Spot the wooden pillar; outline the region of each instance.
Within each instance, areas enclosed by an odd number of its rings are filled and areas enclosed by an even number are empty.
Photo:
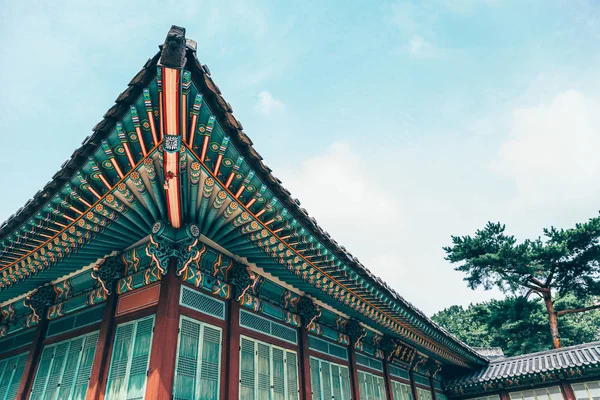
[[[26,400],[29,396],[29,393],[32,388],[37,368],[43,348],[43,344],[47,331],[48,321],[45,317],[45,312],[39,323],[33,341],[30,346],[28,356],[17,392],[16,399]]]
[[[359,399],[360,397],[359,384],[355,350],[354,346],[351,345],[349,349],[349,357],[350,375],[352,395],[352,399]]]
[[[510,397],[507,391],[505,390],[500,390],[499,395],[501,400],[510,400]]]
[[[571,386],[568,382],[564,381],[560,381],[560,387],[563,395],[566,400],[576,400],[576,397]]]
[[[299,347],[299,355],[300,361],[299,365],[300,383],[300,399],[308,400],[312,399],[312,391],[310,369],[310,360],[308,344],[308,330],[302,327],[300,328]]]
[[[433,400],[437,400],[437,395],[434,383],[435,383],[435,379],[433,377],[431,373],[429,375],[429,380],[432,393],[432,398]]]
[[[230,299],[228,305],[227,337],[224,358],[227,361],[225,365],[226,367],[226,399],[235,400],[239,399],[239,389],[240,379],[239,374],[240,352],[240,326],[239,322],[240,310],[240,303],[234,299]]]
[[[166,275],[162,279],[154,329],[147,382],[145,400],[170,400],[173,388],[178,335],[180,314],[179,307],[179,299],[181,284],[181,280],[175,276],[175,263],[172,258]]]
[[[383,368],[384,376],[385,388],[387,395],[387,399],[391,400],[395,400],[394,395],[392,389],[391,377],[389,371],[389,367],[387,358],[384,357],[383,362]]]
[[[416,386],[414,378],[414,373],[412,369],[409,369],[409,373],[411,390],[413,396],[413,400],[418,400],[418,395]]]
[[[106,377],[109,367],[113,340],[115,321],[115,313],[117,302],[117,295],[114,293],[108,297],[104,312],[93,362],[91,372],[90,378],[86,395],[86,400],[90,400],[103,399],[106,387]]]

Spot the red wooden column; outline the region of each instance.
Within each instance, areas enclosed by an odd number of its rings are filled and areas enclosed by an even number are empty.
[[[383,362],[383,368],[384,376],[385,388],[387,395],[387,399],[392,400],[394,400],[394,397],[392,389],[391,378],[389,371],[389,368],[388,361],[387,357],[384,357]]]
[[[355,348],[351,345],[349,349],[349,357],[350,375],[352,395],[352,399],[360,399],[359,383],[358,378],[358,373],[356,361]]]
[[[43,348],[43,342],[46,335],[48,323],[44,313],[37,327],[37,330],[32,343],[30,346],[28,356],[17,392],[16,399],[26,400],[28,397],[34,381],[37,368]]]
[[[435,387],[434,382],[435,381],[431,373],[430,373],[429,377],[430,387],[431,385],[432,396],[433,400],[437,400],[437,395]]]
[[[410,369],[409,370],[409,375],[410,379],[411,391],[413,396],[413,400],[418,400],[418,396],[417,389],[415,384],[414,375],[412,368]]]
[[[145,399],[150,400],[170,400],[173,387],[180,314],[179,307],[179,300],[181,281],[175,276],[175,263],[172,259],[166,275],[162,279],[154,329]]]
[[[499,395],[501,400],[510,400],[510,397],[507,391],[505,390],[500,390]]]
[[[86,400],[90,400],[103,399],[106,386],[106,382],[105,375],[109,367],[112,344],[114,332],[114,320],[117,301],[117,297],[116,293],[112,293],[108,298],[105,308],[99,334],[98,341],[92,366],[90,378],[86,395]]]
[[[226,399],[237,400],[239,396],[239,384],[240,380],[239,373],[240,351],[240,326],[239,322],[240,308],[240,303],[233,298],[229,300],[227,318],[228,318],[226,343],[224,355],[226,370],[225,378],[226,386]]]
[[[308,330],[302,327],[300,329],[299,346],[299,350],[300,366],[299,370],[300,378],[300,400],[310,400],[312,397],[312,392],[310,370],[310,361],[308,343]]]
[[[574,393],[572,388],[569,383],[565,381],[561,381],[560,383],[560,387],[563,395],[566,400],[576,400],[576,397]]]

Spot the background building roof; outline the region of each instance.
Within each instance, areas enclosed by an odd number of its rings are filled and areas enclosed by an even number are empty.
[[[495,389],[496,385],[489,385],[493,383],[501,383],[506,387],[520,385],[538,377],[543,382],[579,376],[583,376],[589,370],[600,368],[600,341],[589,343],[512,357],[498,359],[491,361],[489,365],[472,373],[448,382],[446,386],[449,390],[466,392],[468,387],[481,387],[484,391],[488,388]]]

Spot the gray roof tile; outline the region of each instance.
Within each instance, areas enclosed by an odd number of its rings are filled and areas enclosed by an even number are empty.
[[[483,383],[517,377],[521,377],[542,372],[559,372],[571,368],[585,366],[596,366],[600,367],[600,341],[579,345],[507,358],[499,358],[492,361],[488,366],[467,375],[454,380],[447,383],[447,387],[450,388]]]

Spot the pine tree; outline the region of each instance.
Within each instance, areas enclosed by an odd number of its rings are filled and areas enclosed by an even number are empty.
[[[539,296],[544,302],[553,345],[557,348],[561,347],[558,319],[562,315],[580,313],[599,308],[600,304],[594,304],[555,311],[555,301],[569,294],[582,301],[592,296],[600,296],[600,216],[569,229],[557,229],[553,227],[545,229],[543,237],[518,243],[514,236],[506,235],[504,224],[488,222],[484,229],[476,231],[474,236],[452,236],[452,246],[444,247],[447,255],[445,259],[453,263],[460,263],[455,270],[467,273],[465,279],[471,289],[482,287],[486,289],[497,287],[504,292],[527,297],[533,294]]]

